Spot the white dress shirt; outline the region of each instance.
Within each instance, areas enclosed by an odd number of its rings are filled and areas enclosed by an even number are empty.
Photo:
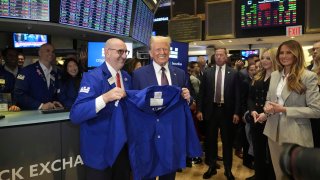
[[[103,99],[102,95],[100,95],[100,96],[96,98],[95,102],[96,108],[96,113],[97,113],[106,106],[106,104]],[[111,73],[113,80],[112,82],[116,84],[116,76],[117,72],[109,63],[105,62],[110,73]],[[118,72],[120,76],[121,88],[124,89],[125,89],[124,85],[123,84],[122,75],[120,69]],[[106,79],[107,83],[109,83],[108,79],[107,81]]]
[[[39,61],[39,63],[44,73],[45,79],[46,77],[47,86],[49,89],[50,85],[50,80],[52,68],[52,66],[50,66],[49,70],[44,64]]]
[[[155,62],[153,60],[153,65],[155,72],[158,84],[159,85],[161,85],[161,80],[162,72],[161,68],[162,66],[161,66]],[[169,85],[172,85],[171,77],[168,65],[168,63],[166,63],[165,66],[163,66],[166,70],[165,71],[166,76],[168,80]]]
[[[222,68],[221,71],[222,75],[221,84],[221,101],[219,102],[224,103],[224,82],[225,78],[226,64],[224,64],[224,65],[220,67]],[[215,68],[216,66],[215,75],[215,89],[217,85],[217,79],[218,73],[220,66],[216,65]],[[216,102],[215,98],[215,94],[214,97],[214,102]],[[215,91],[216,93],[216,90]]]

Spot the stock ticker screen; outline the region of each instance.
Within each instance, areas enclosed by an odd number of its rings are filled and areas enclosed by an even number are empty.
[[[288,26],[297,24],[297,0],[242,0],[241,9],[241,28],[244,29],[256,28],[267,27],[271,27]]]
[[[132,12],[132,6],[133,0],[61,0],[60,12],[60,16],[59,23],[63,24],[96,30],[99,31],[120,35],[129,36],[131,16]]]
[[[136,5],[134,21],[133,22],[132,37],[137,40],[147,45],[149,44],[150,38],[152,33],[154,16],[153,12],[146,6],[142,0],[137,0],[137,4]]]
[[[49,0],[0,0],[0,17],[10,18],[23,19],[32,20],[49,21]]]

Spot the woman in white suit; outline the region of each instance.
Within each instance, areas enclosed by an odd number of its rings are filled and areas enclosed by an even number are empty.
[[[274,71],[271,75],[269,90],[267,96],[267,101],[264,108],[265,113],[268,114],[266,125],[263,133],[268,137],[268,144],[270,149],[271,157],[277,180],[281,179],[283,174],[280,168],[279,162],[280,154],[282,150],[282,143],[293,143],[308,147],[313,147],[313,140],[310,122],[310,118],[320,118],[320,97],[319,90],[317,85],[318,81],[317,76],[314,72],[309,71],[304,68],[305,61],[301,45],[296,40],[290,40],[282,43],[278,48],[276,56],[276,60],[279,66],[278,71]]]

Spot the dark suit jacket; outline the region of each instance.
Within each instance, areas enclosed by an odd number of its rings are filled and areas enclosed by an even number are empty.
[[[158,84],[154,68],[152,63],[150,64],[142,67],[133,72],[133,79],[132,77],[133,89],[135,89],[140,90],[153,85],[158,85]],[[176,67],[172,66],[169,65],[169,69],[171,77],[172,85],[174,85],[182,88],[183,87],[189,88],[189,81],[188,77],[185,72],[185,71]]]
[[[224,105],[226,112],[228,116],[232,116],[234,114],[240,115],[240,104],[239,79],[238,72],[230,67],[226,65],[224,84]],[[200,86],[198,104],[198,111],[202,112],[205,120],[208,120],[212,118],[213,105],[215,90],[215,71],[216,67],[214,66],[215,67],[208,68],[204,73]]]

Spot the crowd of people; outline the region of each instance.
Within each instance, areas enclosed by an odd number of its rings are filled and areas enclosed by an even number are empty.
[[[112,38],[107,41],[104,48],[105,62],[93,70],[84,74],[76,57],[71,56],[64,59],[62,68],[56,66],[55,62],[54,45],[44,44],[38,50],[39,60],[33,64],[23,67],[25,57],[15,49],[8,48],[1,52],[5,63],[0,69],[0,92],[11,95],[8,111],[33,110],[42,110],[60,108],[70,108],[70,118],[73,123],[80,124],[81,154],[85,167],[87,179],[132,179],[147,179],[154,180],[158,175],[160,180],[173,180],[180,169],[185,167],[188,162],[200,157],[200,164],[203,150],[205,153],[204,161],[208,166],[207,171],[203,173],[203,179],[208,179],[217,173],[217,161],[222,159],[218,155],[218,134],[221,134],[224,174],[228,180],[236,179],[232,172],[233,150],[243,159],[243,165],[255,170],[255,175],[246,179],[270,180],[282,178],[283,174],[278,163],[283,143],[293,143],[306,147],[320,147],[320,42],[315,43],[311,51],[313,59],[312,64],[306,68],[304,55],[301,44],[294,40],[285,41],[277,48],[264,50],[260,55],[249,55],[246,68],[243,60],[228,58],[228,49],[218,47],[208,64],[203,56],[199,56],[197,62],[188,63],[188,73],[169,64],[170,46],[171,41],[170,37],[152,36],[149,53],[152,60],[150,64],[144,66],[139,59],[126,59],[129,52],[124,42],[117,38]],[[201,141],[205,142],[203,148],[199,145]],[[171,116],[179,119],[170,119]]]

